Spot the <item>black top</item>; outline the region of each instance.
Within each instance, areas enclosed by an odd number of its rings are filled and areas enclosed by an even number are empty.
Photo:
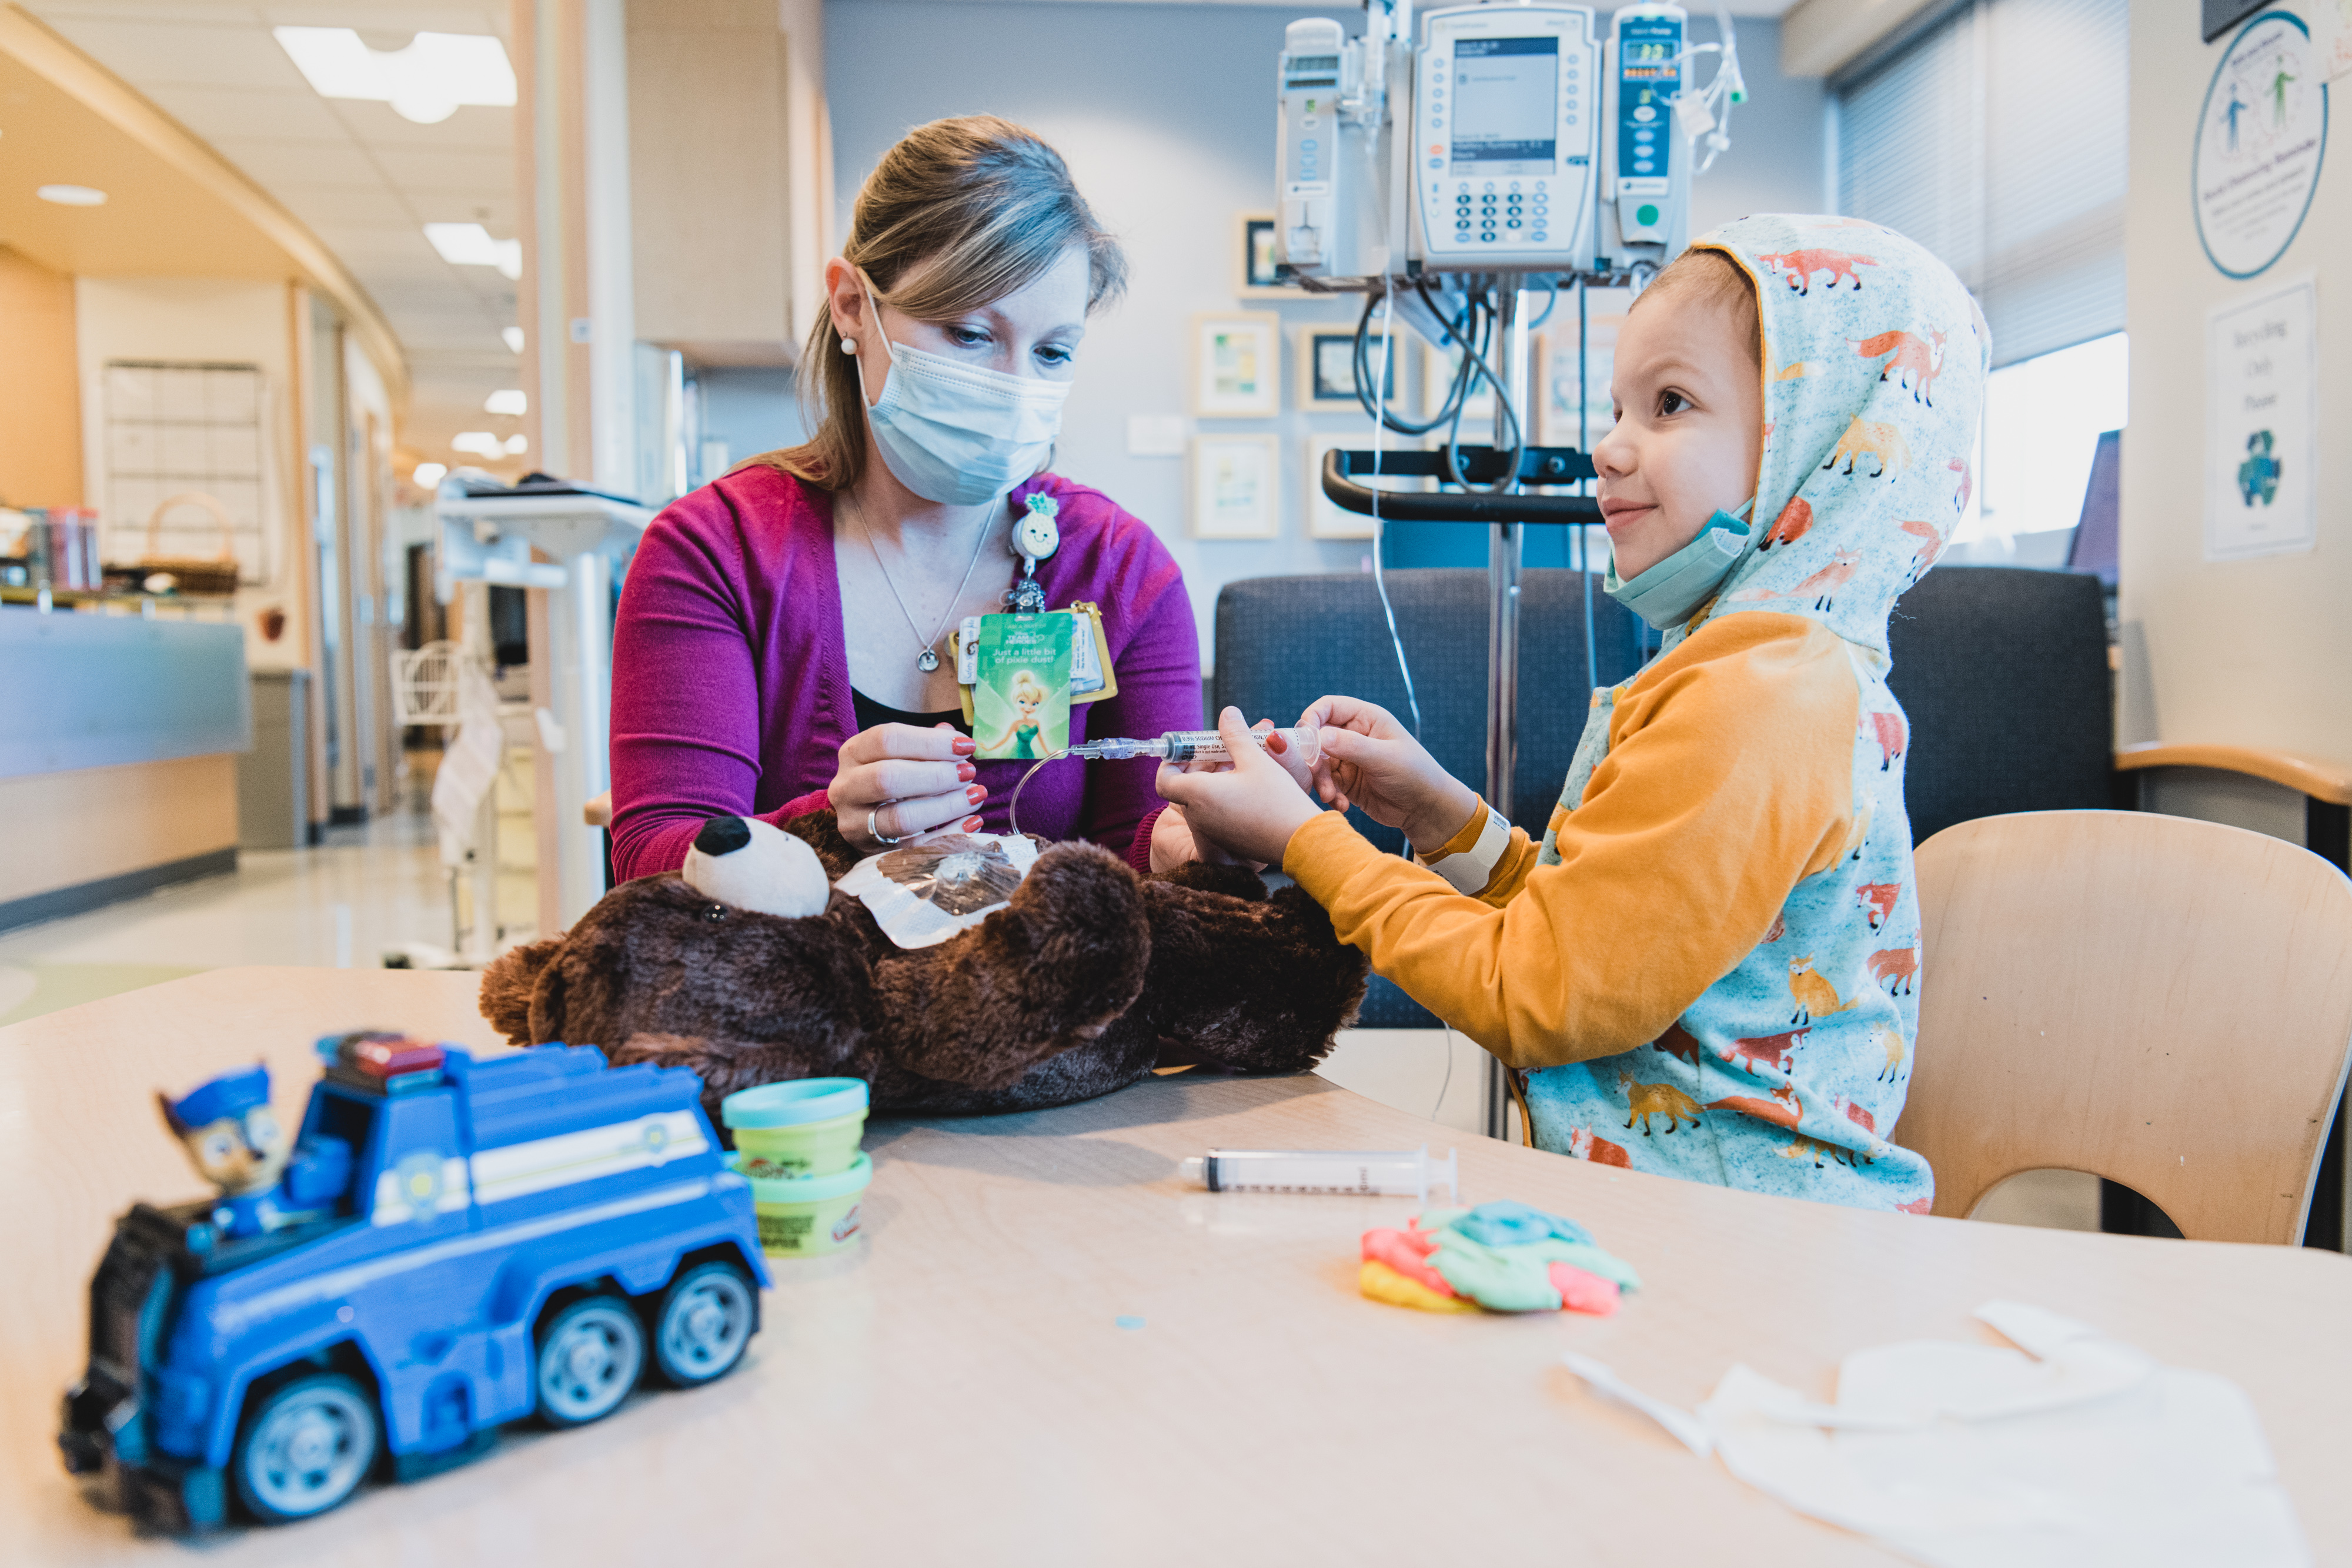
[[[945,723],[962,734],[970,735],[971,727],[964,721],[960,708],[929,713],[912,712],[882,705],[853,688],[852,695],[856,728],[861,732],[887,723],[897,723],[928,728]]]

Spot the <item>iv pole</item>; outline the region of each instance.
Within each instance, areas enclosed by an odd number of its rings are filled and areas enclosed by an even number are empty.
[[[1591,497],[1526,494],[1523,485],[1563,486],[1594,477],[1591,460],[1578,449],[1522,444],[1517,472],[1505,487],[1442,493],[1381,491],[1377,506],[1384,520],[1488,524],[1489,613],[1486,798],[1507,820],[1513,813],[1517,749],[1520,584],[1526,528],[1532,526],[1585,527],[1600,520],[1598,502]],[[1532,420],[1541,377],[1530,361],[1525,293],[1515,278],[1497,287],[1496,377],[1524,422]],[[1375,493],[1356,482],[1355,476],[1374,474],[1374,453],[1340,450],[1327,454],[1320,481],[1326,497],[1346,510],[1370,515]],[[1523,423],[1517,443],[1498,396],[1493,447],[1458,447],[1462,476],[1484,486],[1503,478],[1505,455],[1528,434]],[[1502,1064],[1490,1059],[1482,1087],[1481,1129],[1490,1137],[1505,1137],[1509,1095]],[[1445,479],[1443,452],[1390,451],[1379,455],[1379,474]]]

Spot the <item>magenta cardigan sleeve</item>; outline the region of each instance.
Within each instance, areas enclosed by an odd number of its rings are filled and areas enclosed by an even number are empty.
[[[614,814],[612,829],[614,877],[621,880],[680,866],[705,818],[751,813],[760,773],[760,685],[740,589],[744,574],[738,532],[724,528],[685,528],[674,508],[647,528],[628,570],[615,625],[611,729]]]

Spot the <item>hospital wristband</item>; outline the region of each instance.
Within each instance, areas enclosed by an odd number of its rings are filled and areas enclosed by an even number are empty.
[[[1475,897],[1485,890],[1510,843],[1510,828],[1502,815],[1482,800],[1479,804],[1483,823],[1475,817],[1434,856],[1414,855],[1417,862],[1437,873],[1459,893]],[[1455,849],[1475,826],[1475,836],[1465,848]]]

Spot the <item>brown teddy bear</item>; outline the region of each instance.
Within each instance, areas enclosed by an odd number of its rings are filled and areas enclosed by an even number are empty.
[[[1234,1071],[1287,1073],[1312,1068],[1354,1016],[1366,988],[1364,955],[1338,942],[1325,911],[1295,886],[1272,894],[1246,869],[1197,864],[1146,878],[1095,845],[1066,841],[1045,849],[1001,909],[932,946],[897,946],[861,900],[830,886],[858,861],[826,810],[782,824],[721,816],[706,822],[684,872],[639,878],[614,889],[563,936],[507,952],[483,973],[481,1010],[517,1044],[599,1044],[616,1065],[645,1061],[697,1071],[714,1122],[726,1093],[777,1080],[836,1075],[867,1079],[876,1113],[1000,1113],[1066,1103],[1121,1089],[1158,1067],[1194,1062]]]

